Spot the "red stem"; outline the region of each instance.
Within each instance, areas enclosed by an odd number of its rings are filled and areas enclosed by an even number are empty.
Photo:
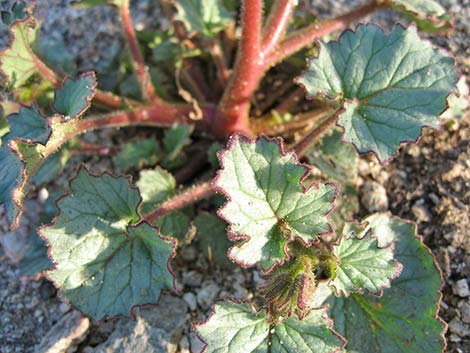
[[[159,207],[150,213],[144,216],[145,220],[152,224],[159,218],[171,212],[176,210],[187,206],[191,204],[213,195],[215,192],[212,188],[210,182],[206,182],[193,187],[161,204]]]
[[[296,0],[276,0],[274,3],[266,24],[263,30],[263,35],[262,46],[263,56],[269,55],[279,42],[281,38],[284,34],[286,30],[291,17],[291,15],[296,5]]]
[[[270,67],[286,58],[308,45],[313,43],[314,40],[320,37],[345,27],[350,23],[359,19],[369,14],[386,7],[385,3],[379,2],[376,0],[372,0],[371,2],[348,13],[331,20],[326,20],[318,24],[313,24],[307,27],[297,31],[291,34],[281,42],[277,50],[272,53],[273,54],[266,59],[266,67]]]
[[[213,123],[213,132],[217,137],[224,138],[236,131],[249,133],[249,123],[248,119],[251,97],[258,85],[260,76],[263,72],[263,67],[260,53],[261,43],[262,0],[244,0],[242,6],[241,20],[242,24],[242,33],[233,74],[229,81],[223,96],[217,110],[215,119]]]
[[[141,86],[142,94],[145,99],[156,99],[155,90],[153,86],[146,66],[141,53],[139,47],[133,25],[131,15],[129,9],[129,0],[124,0],[120,8],[120,13],[122,21],[124,32],[129,48],[131,55],[133,59],[133,63]]]
[[[311,132],[305,136],[291,148],[296,154],[300,156],[304,154],[310,146],[311,144],[315,142],[325,134],[329,129],[335,125],[337,118],[336,114],[333,114],[325,120],[315,128]]]

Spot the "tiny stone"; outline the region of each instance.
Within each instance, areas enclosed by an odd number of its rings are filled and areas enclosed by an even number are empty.
[[[451,334],[450,337],[450,341],[456,343],[460,342],[462,339],[458,336],[454,334]]]
[[[424,200],[420,198],[412,207],[412,211],[416,218],[419,222],[430,222],[432,217],[428,209],[424,204]]]
[[[59,306],[59,310],[63,313],[65,313],[69,311],[70,309],[70,305],[66,303],[61,303]]]
[[[361,200],[365,208],[370,212],[386,211],[388,208],[388,199],[386,191],[384,187],[380,184],[374,181],[366,181],[362,187],[361,192],[362,196]]]
[[[187,271],[189,272],[184,272],[182,275],[182,280],[183,284],[189,286],[194,287],[198,287],[200,286],[202,282],[203,276],[202,274],[196,271]]]
[[[470,324],[470,302],[463,302],[463,304],[459,304],[460,308],[461,318],[464,323]]]
[[[470,290],[466,279],[462,279],[458,281],[457,281],[453,287],[453,293],[457,295],[464,298],[470,296]]]
[[[259,271],[255,270],[254,272],[253,270],[253,281],[255,285],[260,285],[265,282],[264,281],[263,279],[262,279]]]
[[[456,317],[454,317],[449,324],[449,328],[451,332],[461,337],[467,336],[470,335],[470,329],[465,325]]]
[[[197,299],[195,294],[191,292],[188,292],[183,295],[183,299],[188,305],[191,311],[195,311],[197,308]]]
[[[212,305],[214,300],[219,292],[219,287],[214,283],[210,283],[202,288],[197,294],[197,301],[200,306],[203,310],[207,310]]]

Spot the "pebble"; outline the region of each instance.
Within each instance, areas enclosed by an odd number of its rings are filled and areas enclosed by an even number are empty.
[[[182,277],[182,281],[184,285],[192,287],[198,287],[200,286],[202,282],[203,276],[200,272],[194,270],[192,271],[183,272]]]
[[[191,292],[188,292],[183,295],[183,299],[187,304],[189,308],[191,311],[195,311],[197,308],[197,299],[195,294]]]
[[[470,328],[466,325],[461,322],[457,317],[454,317],[449,324],[449,330],[460,337],[470,336]]]
[[[461,318],[464,323],[470,324],[470,302],[467,301],[467,302],[462,301],[459,303]]]
[[[206,310],[210,308],[220,290],[219,286],[213,282],[205,285],[202,288],[197,294],[197,301],[200,307],[204,310]]]
[[[424,203],[424,199],[418,199],[412,207],[412,211],[419,223],[420,222],[430,222],[432,218],[431,214],[427,207],[426,207]]]
[[[366,181],[362,187],[361,194],[362,195],[361,199],[362,203],[366,209],[370,212],[382,212],[387,210],[389,203],[387,195],[386,190],[382,185],[374,181]]]
[[[470,296],[470,291],[467,280],[465,279],[459,279],[453,286],[453,293],[463,298],[468,297]]]

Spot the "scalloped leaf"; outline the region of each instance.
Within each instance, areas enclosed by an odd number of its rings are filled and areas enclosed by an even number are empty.
[[[347,296],[351,293],[356,292],[361,292],[365,290],[374,293],[381,293],[382,289],[390,287],[391,280],[399,275],[403,267],[394,259],[393,244],[383,247],[378,246],[377,238],[373,236],[370,231],[361,235],[352,231],[347,233],[343,234],[338,244],[333,246],[333,253],[338,259],[335,276],[330,284],[336,291],[337,295]]]
[[[169,129],[165,130],[163,140],[163,146],[166,154],[161,164],[164,168],[171,169],[180,166],[184,162],[182,152],[184,147],[191,142],[190,138],[191,130],[189,126],[185,125],[174,125]]]
[[[15,3],[14,3],[9,11],[1,11],[1,19],[4,24],[8,26],[10,26],[14,21],[19,20],[26,20],[27,16],[28,16],[29,8],[24,1],[15,1]]]
[[[184,23],[188,31],[192,34],[196,33],[201,35],[207,39],[213,38],[217,33],[225,29],[225,28],[232,20],[232,14],[225,8],[220,0],[181,0],[175,3],[177,9],[177,13],[175,19]]]
[[[447,13],[447,12],[437,1],[431,0],[384,0],[388,5],[398,11],[404,14],[409,20],[413,21],[422,29],[429,32],[440,32],[448,30],[452,27],[451,18]]]
[[[428,248],[423,245],[421,237],[416,235],[416,225],[382,214],[378,214],[365,219],[369,222],[372,234],[377,236],[380,248],[395,242],[395,257],[403,266],[403,270],[400,276],[392,281],[390,288],[384,289],[382,297],[366,294],[353,294],[347,298],[330,295],[326,303],[330,304],[329,314],[335,323],[335,329],[348,340],[347,353],[414,353],[418,352],[441,353],[445,345],[444,335],[445,325],[437,316],[441,296],[440,289],[442,281],[438,268]]]
[[[10,30],[12,37],[10,46],[0,52],[0,70],[6,77],[10,86],[14,88],[18,88],[28,80],[33,74],[37,72],[37,59],[34,53],[32,52],[30,44],[35,40],[37,32],[37,28],[28,20],[24,21],[15,21],[10,28]]]
[[[330,98],[341,97],[343,109],[339,112],[337,124],[344,128],[343,138],[346,142],[354,144],[360,153],[374,152],[382,163],[394,156],[401,142],[417,141],[424,126],[437,128],[439,124],[439,116],[446,108],[446,97],[454,91],[458,75],[452,59],[433,47],[430,43],[419,38],[415,27],[403,28],[396,25],[391,34],[386,34],[379,28],[374,25],[359,25],[355,32],[347,31],[341,36],[339,42],[322,43],[319,56],[309,61],[308,70],[296,81],[305,87],[309,96],[324,95]]]
[[[295,317],[285,318],[277,324],[271,324],[264,311],[255,313],[247,303],[239,304],[228,301],[215,304],[212,316],[205,322],[197,326],[198,334],[206,344],[204,353],[237,353],[241,352],[252,353],[327,353],[336,352],[344,346],[344,340],[331,330],[331,322],[325,316],[324,310],[314,310],[304,320],[299,320]]]
[[[79,76],[75,79],[67,78],[64,80],[62,88],[56,89],[55,92],[55,96],[53,106],[58,113],[63,115],[65,120],[72,118],[80,118],[91,105],[91,101],[96,93],[97,82],[94,72],[88,72]]]
[[[82,167],[70,185],[70,193],[57,202],[60,212],[52,224],[40,228],[39,233],[47,241],[50,248],[50,255],[55,264],[55,268],[47,273],[49,277],[61,291],[61,296],[68,300],[79,309],[96,320],[119,315],[130,316],[135,306],[152,303],[157,303],[162,290],[173,289],[173,276],[168,267],[169,260],[174,256],[175,243],[161,237],[156,229],[141,221],[136,209],[141,200],[138,190],[130,187],[129,182],[126,178],[116,178],[110,175],[93,176]]]
[[[260,264],[263,269],[268,269],[285,260],[286,256],[284,249],[287,243],[297,237],[306,243],[313,243],[320,234],[327,233],[331,231],[326,215],[331,211],[337,190],[334,185],[322,183],[305,189],[303,183],[308,171],[307,167],[299,163],[294,153],[284,153],[282,140],[273,140],[263,137],[253,141],[236,134],[231,139],[226,150],[219,155],[221,167],[214,182],[214,187],[220,192],[226,195],[229,200],[219,212],[220,216],[230,224],[229,230],[231,241],[242,240],[230,249],[229,255],[236,262],[245,266]]]
[[[158,167],[153,170],[144,170],[140,172],[140,177],[137,185],[142,196],[143,201],[141,205],[141,210],[143,214],[147,214],[168,199],[175,195],[176,186],[176,182],[173,176],[164,169]],[[155,223],[160,229],[161,233],[166,236],[178,239],[179,242],[185,242],[190,224],[189,217],[181,211],[175,211],[157,219]]]

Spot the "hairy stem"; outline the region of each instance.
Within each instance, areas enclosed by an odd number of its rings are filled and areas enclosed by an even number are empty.
[[[276,0],[273,6],[270,14],[264,27],[263,32],[262,48],[263,56],[269,55],[278,44],[281,38],[284,34],[286,30],[291,17],[291,15],[296,5],[297,0]]]
[[[350,23],[368,15],[369,14],[381,9],[386,8],[385,4],[376,0],[373,0],[362,7],[357,8],[350,12],[331,20],[326,20],[320,23],[311,25],[305,28],[299,30],[291,34],[281,42],[277,50],[275,51],[267,58],[266,63],[268,68],[290,56],[296,52],[309,45],[318,38],[345,27]]]
[[[298,156],[302,156],[312,144],[319,140],[327,131],[335,125],[337,118],[336,113],[331,115],[309,133],[305,136],[291,148]]]
[[[123,26],[124,32],[133,61],[133,63],[141,88],[142,94],[145,100],[152,99],[156,99],[155,90],[153,86],[146,66],[139,48],[130,13],[129,6],[129,0],[125,0],[120,7],[120,14]]]
[[[165,202],[158,207],[153,211],[144,216],[145,220],[152,224],[159,218],[169,213],[187,206],[191,204],[213,195],[215,192],[212,188],[210,182],[204,182],[204,183],[197,185],[170,199]]]
[[[261,44],[262,0],[244,0],[242,4],[241,20],[242,26],[242,34],[238,49],[237,57],[235,67],[218,107],[213,125],[213,132],[217,137],[224,138],[236,131],[249,133],[249,122],[248,120],[251,96],[258,86],[260,76],[262,75]]]

